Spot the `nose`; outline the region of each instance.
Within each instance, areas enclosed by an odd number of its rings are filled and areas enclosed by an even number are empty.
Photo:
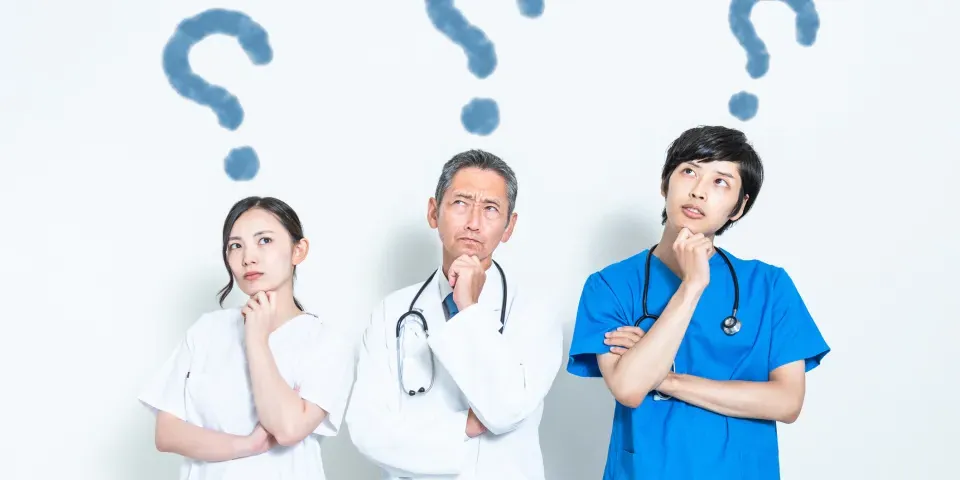
[[[690,197],[701,200],[705,200],[706,193],[702,183],[702,179],[696,182],[693,186],[690,192]]]
[[[257,262],[256,253],[255,249],[249,248],[245,248],[242,259],[242,263],[244,267],[251,265],[255,265]]]
[[[471,209],[466,222],[465,228],[471,231],[477,232],[480,228],[480,222],[482,213],[481,210],[484,207],[481,205],[477,205]]]

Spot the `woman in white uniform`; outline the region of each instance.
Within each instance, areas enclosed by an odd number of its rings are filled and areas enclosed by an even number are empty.
[[[304,312],[293,293],[294,270],[306,257],[309,245],[297,215],[286,203],[274,198],[249,197],[236,203],[227,216],[223,230],[223,258],[230,277],[219,298],[221,306],[235,284],[249,299],[242,307],[218,310],[202,315],[187,331],[183,340],[146,387],[138,399],[156,415],[156,446],[159,451],[183,455],[180,480],[237,480],[256,479],[321,480],[325,478],[321,455],[321,439],[338,433],[353,380],[354,355],[349,342],[326,320]]]

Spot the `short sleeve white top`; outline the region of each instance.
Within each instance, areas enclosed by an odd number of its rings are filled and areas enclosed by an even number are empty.
[[[352,343],[333,325],[312,315],[304,314],[288,321],[270,335],[269,346],[281,375],[291,387],[299,387],[301,397],[320,407],[329,414],[313,433],[297,444],[289,447],[277,446],[263,454],[222,462],[207,462],[185,458],[180,471],[180,480],[261,480],[278,479],[301,480],[325,480],[320,448],[323,436],[337,436],[344,414],[354,376],[354,351]],[[141,393],[139,400],[154,413],[161,410],[197,426],[236,435],[249,435],[258,423],[245,352],[243,318],[239,309],[226,309],[205,314],[189,328],[183,340]]]

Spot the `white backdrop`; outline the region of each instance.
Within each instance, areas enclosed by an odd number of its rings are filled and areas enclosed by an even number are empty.
[[[0,236],[3,300],[0,340],[3,430],[0,476],[5,479],[174,479],[179,458],[154,451],[151,416],[135,401],[140,388],[201,313],[216,308],[215,294],[227,279],[219,255],[221,221],[232,203],[247,194],[279,196],[299,211],[313,245],[296,290],[309,309],[360,329],[374,302],[388,291],[424,279],[439,258],[438,241],[425,222],[425,207],[445,159],[466,148],[483,147],[505,158],[520,175],[516,236],[497,253],[506,268],[538,272],[541,290],[562,302],[568,341],[582,282],[589,273],[652,245],[659,235],[659,170],[668,143],[686,127],[719,123],[745,130],[764,159],[768,177],[755,209],[719,241],[734,254],[784,266],[795,279],[833,351],[810,377],[805,409],[798,423],[780,428],[783,478],[945,478],[953,468],[959,421],[955,401],[958,297],[956,112],[960,109],[956,27],[960,6],[951,0],[817,0],[821,26],[815,44],[805,48],[796,41],[794,13],[781,2],[760,2],[751,17],[771,56],[769,73],[755,80],[745,71],[746,56],[729,29],[727,0],[548,1],[540,18],[523,17],[514,1],[460,0],[456,6],[495,43],[498,68],[484,80],[471,75],[463,51],[432,26],[422,1],[189,1],[143,2],[102,0],[43,2],[4,0],[0,9],[0,179],[4,232]],[[194,48],[190,58],[195,73],[237,95],[247,116],[235,132],[220,127],[212,111],[176,94],[163,73],[161,52],[180,21],[215,6],[241,11],[266,28],[274,55],[269,64],[255,66],[231,37],[212,35]],[[614,403],[600,380],[576,379],[561,371],[549,396],[541,432],[548,479],[600,478]],[[330,479],[373,479],[376,473],[343,435],[326,444],[324,453]],[[460,108],[475,96],[494,98],[500,107],[500,126],[488,136],[470,135],[460,123]],[[252,145],[262,163],[253,181],[234,182],[223,171],[228,150]],[[759,113],[750,121],[738,121],[726,109],[729,97],[742,89],[759,96]]]

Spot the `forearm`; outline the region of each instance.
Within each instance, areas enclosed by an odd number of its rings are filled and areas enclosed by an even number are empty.
[[[562,363],[562,329],[539,328],[535,340],[514,343],[499,332],[499,313],[475,306],[462,311],[446,325],[444,329],[430,338],[430,346],[440,364],[446,369],[468,401],[479,420],[492,434],[503,434],[515,428],[540,405]],[[533,317],[520,318],[511,321],[540,321]]]
[[[300,396],[282,377],[267,343],[265,339],[261,341],[249,341],[246,348],[248,365],[254,401],[260,424],[282,444],[290,443],[287,439],[298,435],[299,425],[303,423],[305,412],[304,403]]]
[[[465,459],[467,436],[465,432],[468,415],[468,411],[437,411],[417,413],[403,413],[375,405],[370,399],[359,400],[347,413],[347,422],[353,444],[368,460],[398,476],[437,475],[454,475],[460,473]]]
[[[772,381],[719,381],[683,374],[670,374],[659,387],[659,391],[676,399],[725,416],[753,419],[779,421],[785,423],[791,423],[796,420],[802,405],[802,396],[785,384]]]
[[[220,432],[193,425],[165,412],[158,412],[155,437],[156,447],[159,451],[178,454],[196,460],[211,462],[219,462],[249,456],[252,450],[247,437]]]
[[[640,340],[620,357],[614,370],[614,377],[610,387],[616,397],[633,399],[632,403],[639,404],[642,399],[662,381],[670,370],[681,342],[704,289],[702,286],[682,282],[679,289],[673,296],[658,319]]]

